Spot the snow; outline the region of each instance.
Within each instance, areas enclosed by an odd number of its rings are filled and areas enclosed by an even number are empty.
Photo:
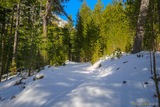
[[[16,81],[20,80],[20,78],[16,77],[10,80],[0,83],[0,107],[134,107],[138,106],[138,107],[142,106],[151,107],[155,104],[157,104],[157,99],[152,96],[156,93],[153,80],[151,79],[150,68],[150,57],[148,52],[141,52],[143,55],[143,57],[138,58],[135,53],[130,55],[126,54],[119,59],[112,59],[108,57],[101,59],[92,65],[89,63],[79,63],[67,61],[65,66],[56,67],[52,66],[45,66],[43,70],[33,76],[23,80],[23,84],[19,85],[15,85]],[[157,61],[157,67],[158,73],[160,68],[160,53],[156,53]],[[43,76],[44,78],[33,81],[33,78]],[[146,81],[149,84],[145,84]]]
[[[58,27],[62,27],[61,28],[65,27],[66,23],[67,24],[69,23],[65,20],[64,20],[55,14],[52,15],[57,19],[59,19],[54,22],[57,22]]]

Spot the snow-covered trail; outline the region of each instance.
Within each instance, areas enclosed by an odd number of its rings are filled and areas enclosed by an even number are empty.
[[[36,107],[42,106],[43,107],[50,107],[55,103],[59,101],[60,99],[64,97],[74,89],[78,87],[81,84],[94,76],[94,74],[87,70],[84,70],[91,64],[87,63],[83,64],[75,63],[69,63],[65,66],[57,67],[51,67],[49,68],[47,67],[39,73],[36,75],[44,75],[44,79],[33,81],[33,77],[29,78],[24,81],[22,81],[26,83],[26,86],[24,90],[23,91],[19,89],[17,86],[13,86],[17,79],[14,80],[6,84],[11,84],[11,83],[13,84],[9,87],[10,91],[8,94],[9,98],[4,95],[5,97],[2,98],[8,98],[8,100],[6,101],[0,102],[0,105],[6,107],[7,107],[10,105],[12,105],[12,107]],[[22,91],[23,92],[19,92],[19,94],[15,93],[16,90]],[[13,96],[15,96],[17,97],[11,100],[9,99]],[[2,90],[0,93],[0,94],[4,92],[6,90]],[[16,87],[18,89],[12,89]],[[5,85],[1,86],[4,87]]]
[[[15,79],[11,80],[0,85],[0,97],[5,98],[5,100],[0,102],[0,107],[134,107],[138,106],[138,107],[146,105],[146,107],[151,107],[158,101],[153,96],[155,92],[155,89],[153,81],[150,77],[149,54],[147,53],[141,58],[137,58],[136,55],[123,56],[122,58],[113,60],[109,59],[99,61],[92,66],[88,63],[78,63],[68,62],[66,66],[56,67],[47,67],[36,75],[44,75],[44,78],[39,80],[33,81],[33,76],[23,81],[26,87],[22,90],[20,86],[13,86],[13,83],[17,80]],[[157,56],[157,70],[160,70],[160,58],[158,53]],[[3,94],[6,90],[11,90],[6,93],[8,94]],[[102,66],[99,68],[97,68],[100,62]],[[16,98],[10,99],[14,94]],[[149,84],[145,84],[146,81]]]
[[[133,56],[126,56],[116,60],[109,60],[105,62],[101,61],[97,63],[102,63],[102,67],[98,69],[91,69],[98,66],[96,64],[89,68],[95,75],[93,77],[87,80],[81,84],[76,88],[69,93],[68,95],[63,97],[60,101],[53,105],[52,107],[127,107],[144,106],[151,107],[155,104],[156,105],[157,100],[153,96],[155,90],[153,81],[150,78],[149,65],[148,60],[149,60],[147,55],[143,58],[137,59],[134,54]],[[145,82],[149,82],[146,85]],[[127,83],[122,83],[125,81]]]

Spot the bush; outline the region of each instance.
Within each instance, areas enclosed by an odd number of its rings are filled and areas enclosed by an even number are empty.
[[[119,48],[117,48],[113,53],[113,57],[117,57],[119,59],[122,55],[121,49]]]

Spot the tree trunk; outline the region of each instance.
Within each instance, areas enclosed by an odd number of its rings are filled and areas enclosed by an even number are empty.
[[[7,56],[6,67],[5,71],[7,74],[7,80],[8,78],[8,73],[10,60],[11,56],[10,51],[11,53],[11,43],[13,32],[13,25],[14,13],[14,9],[13,7],[11,19],[11,24],[10,33],[8,41],[8,47],[9,45]]]
[[[154,79],[156,90],[157,95],[158,99],[158,107],[160,107],[160,94],[158,85],[158,81],[156,67],[156,61],[155,50],[154,48],[153,55],[153,67],[154,75]]]
[[[133,53],[137,53],[143,50],[143,39],[145,32],[145,27],[144,29],[145,26],[146,18],[149,5],[149,0],[141,0],[140,12],[139,13],[137,25],[137,29],[134,41],[133,49]]]
[[[47,0],[45,13],[43,17],[43,33],[45,38],[47,35],[47,23],[49,12],[51,11],[52,3],[53,5],[53,0]]]
[[[1,41],[1,51],[0,62],[1,60],[0,65],[1,63],[0,68],[1,66],[0,71],[1,69],[0,76],[0,82],[1,82],[4,69],[4,47],[5,43],[4,43],[5,29],[5,21],[6,13],[4,8],[3,13],[3,19],[2,28]]]
[[[46,47],[47,43],[46,45],[47,39],[47,28],[49,17],[49,13],[50,15],[51,8],[53,4],[53,0],[47,0],[45,13],[43,17],[43,38],[44,36],[43,43],[44,41],[43,47],[43,51],[42,49],[44,63],[47,64],[48,63],[47,59],[48,61],[47,57],[47,53],[46,49],[47,45]]]
[[[156,0],[158,1],[158,13],[159,25],[159,33],[160,31],[160,0]]]
[[[152,51],[150,51],[150,66],[151,70],[150,68],[151,72],[151,76],[153,73],[152,67],[153,69],[152,64]]]
[[[20,3],[17,4],[17,8],[16,21],[16,28],[14,36],[14,42],[13,51],[12,64],[13,70],[15,73],[16,68],[17,58],[17,54],[18,40],[18,36],[19,22],[20,8]]]
[[[35,5],[33,5],[30,10],[29,14],[28,15],[28,22],[29,20],[28,25],[31,23],[33,24],[29,27],[32,28],[32,33],[29,35],[31,35],[30,40],[31,44],[30,48],[31,48],[29,56],[30,57],[30,61],[28,73],[28,77],[32,76],[31,75],[32,65],[33,67],[35,58],[33,54],[31,53],[34,53],[35,47],[34,49],[33,43],[34,45],[35,33],[37,31],[33,31],[36,29],[34,25],[35,25],[36,20],[35,19]]]

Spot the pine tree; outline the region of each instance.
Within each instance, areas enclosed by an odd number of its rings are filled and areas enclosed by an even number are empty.
[[[118,48],[119,48],[123,51],[125,51],[127,44],[131,43],[132,39],[129,25],[129,20],[125,13],[125,11],[122,6],[121,4],[117,3],[116,3],[112,5],[108,5],[104,11],[103,16],[103,23],[105,23],[105,25],[102,25],[102,26],[101,30],[102,28],[103,34],[107,37],[103,37],[107,39],[106,43],[107,51],[106,53],[110,54],[116,50]]]
[[[81,58],[79,57],[81,57],[80,54],[82,50],[83,46],[83,38],[84,40],[83,35],[83,27],[84,29],[82,22],[82,16],[81,18],[80,13],[78,13],[77,16],[76,32],[75,33],[75,48],[76,50],[74,56],[75,54],[75,61],[79,62]]]
[[[91,58],[90,57],[91,55],[89,54],[92,54],[90,48],[90,43],[91,43],[89,35],[90,36],[91,36],[90,33],[91,28],[90,25],[91,20],[92,22],[91,17],[91,13],[92,13],[90,8],[89,7],[86,2],[84,2],[81,7],[79,15],[80,15],[82,21],[82,25],[83,27],[82,31],[79,31],[83,33],[79,33],[82,35],[77,34],[80,36],[82,36],[80,41],[83,41],[81,42],[82,46],[82,47],[80,51],[80,61],[84,61],[85,62],[90,61]]]
[[[134,40],[133,53],[135,53],[139,52],[143,50],[143,40],[145,32],[144,28],[145,26],[146,18],[149,4],[149,0],[141,0],[141,2],[139,14],[138,18],[137,27],[136,35]]]
[[[1,41],[0,48],[1,48],[0,51],[0,65],[1,63],[0,69],[1,67],[0,72],[0,81],[3,74],[4,72],[5,74],[10,62],[9,59],[11,54],[10,53],[10,49],[11,49],[9,45],[11,45],[12,41],[11,43],[11,36],[13,36],[8,33],[12,32],[13,24],[12,22],[11,26],[11,30],[9,32],[10,22],[11,22],[10,19],[12,17],[10,17],[13,10],[12,10],[15,2],[16,4],[16,1],[15,1],[1,1],[0,4],[0,12],[1,10],[0,17],[0,24],[3,26],[0,26],[1,27],[0,36],[1,36],[0,41]]]

